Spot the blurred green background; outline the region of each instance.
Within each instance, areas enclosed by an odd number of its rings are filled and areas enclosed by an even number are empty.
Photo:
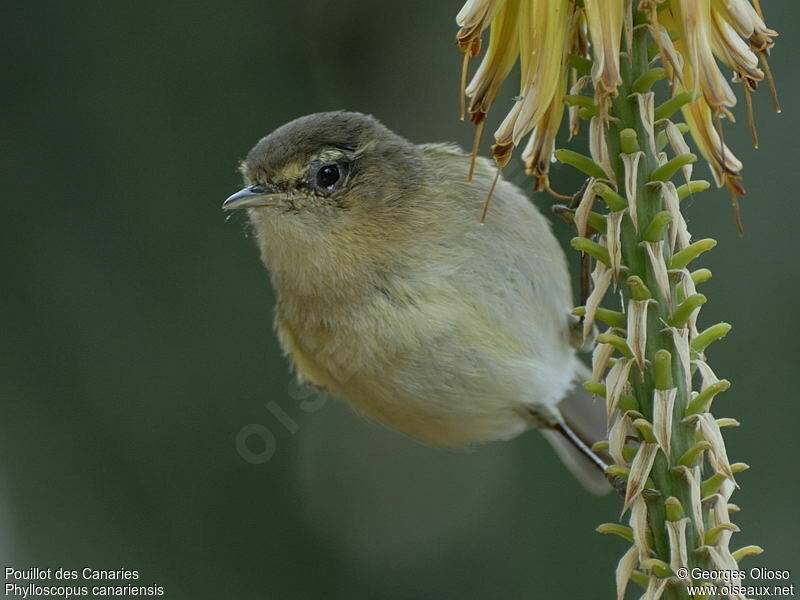
[[[219,204],[240,185],[236,164],[259,137],[302,113],[344,108],[370,112],[413,141],[454,141],[469,147],[473,129],[457,119],[460,55],[452,44],[460,0],[383,3],[363,0],[265,2],[68,2],[2,3],[0,176],[3,188],[0,395],[0,561],[5,566],[132,568],[176,599],[453,598],[612,597],[613,569],[626,544],[592,532],[597,523],[618,518],[619,499],[589,497],[562,468],[538,434],[461,452],[431,449],[355,417],[341,404],[294,388],[271,328],[272,291],[241,217],[226,221]],[[717,415],[739,418],[744,426],[728,434],[729,454],[752,465],[733,500],[742,506],[735,546],[758,542],[768,552],[745,565],[800,570],[798,535],[797,342],[798,244],[797,151],[800,82],[795,70],[800,9],[793,0],[763,2],[770,24],[781,33],[772,61],[785,112],[773,115],[766,89],[755,95],[762,150],[752,150],[742,108],[738,126],[726,128],[727,139],[746,164],[745,237],[738,238],[726,192],[708,193],[690,202],[690,228],[698,237],[715,236],[721,245],[702,262],[714,271],[701,323],[732,321],[733,334],[712,349],[712,365],[735,386],[715,404]],[[574,173],[554,165],[554,188],[573,191],[581,182]],[[514,96],[511,88],[495,109],[495,120]],[[507,173],[527,186],[516,160]],[[570,237],[565,225],[555,224],[562,241]],[[540,195],[535,201],[546,211],[551,199]]]

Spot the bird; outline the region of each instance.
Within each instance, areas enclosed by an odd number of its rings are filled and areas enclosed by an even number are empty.
[[[569,270],[566,257],[547,220],[522,191],[499,174],[491,160],[475,158],[472,179],[468,178],[473,157],[451,143],[415,144],[390,130],[374,117],[357,112],[337,111],[306,115],[281,126],[259,140],[239,166],[246,186],[223,201],[223,210],[246,210],[253,236],[275,292],[274,324],[279,341],[299,380],[342,398],[358,413],[430,445],[453,448],[511,439],[530,429],[540,430],[566,465],[591,492],[602,493],[609,489],[604,461],[588,447],[605,436],[605,409],[578,385],[591,376],[577,354]],[[490,191],[494,201],[483,223],[479,218]]]

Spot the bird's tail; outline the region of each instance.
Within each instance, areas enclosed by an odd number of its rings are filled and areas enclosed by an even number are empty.
[[[576,386],[558,406],[565,422],[587,446],[607,437],[605,404],[584,390],[580,384],[591,378],[591,373],[582,362],[576,377]],[[586,489],[595,494],[605,494],[612,489],[606,477],[598,468],[558,431],[541,429],[542,433],[569,470],[573,473]]]

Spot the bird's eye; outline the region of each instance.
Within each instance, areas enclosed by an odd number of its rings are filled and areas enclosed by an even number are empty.
[[[320,166],[316,172],[314,179],[315,187],[320,191],[329,193],[335,190],[342,182],[344,178],[343,166],[336,163],[329,163]]]
[[[339,167],[335,165],[327,165],[320,168],[317,174],[317,185],[322,188],[329,188],[335,185],[338,181],[340,177]]]

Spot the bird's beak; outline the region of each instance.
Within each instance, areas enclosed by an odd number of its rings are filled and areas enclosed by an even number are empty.
[[[225,210],[230,210],[263,206],[274,205],[276,200],[287,195],[283,192],[260,184],[256,184],[245,188],[233,194],[224,201],[222,207]]]

